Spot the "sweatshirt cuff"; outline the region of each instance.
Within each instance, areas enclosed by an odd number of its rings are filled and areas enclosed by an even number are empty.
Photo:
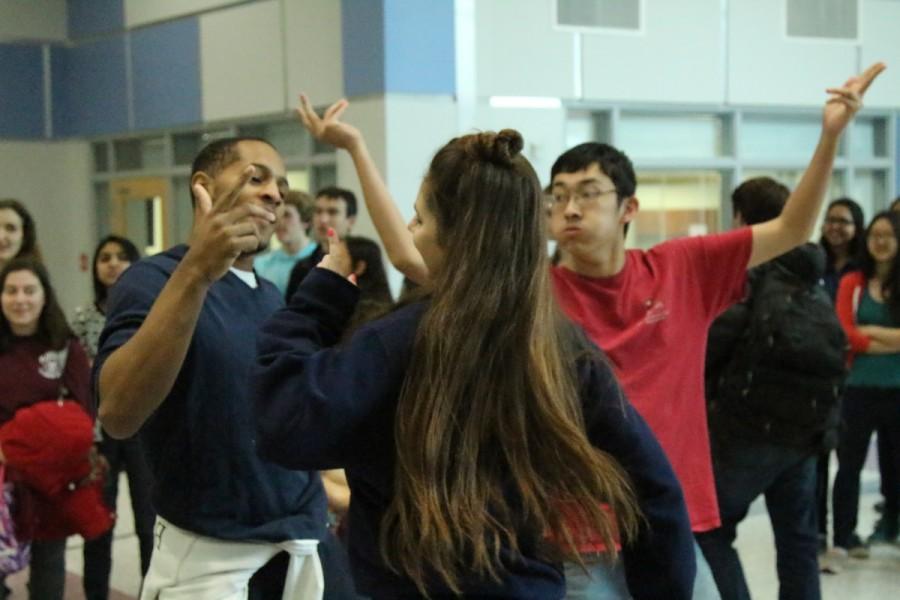
[[[331,270],[315,266],[303,280],[289,303],[294,306],[301,298],[313,298],[326,302],[335,311],[349,319],[355,309],[359,299],[360,291],[358,287],[345,278]]]

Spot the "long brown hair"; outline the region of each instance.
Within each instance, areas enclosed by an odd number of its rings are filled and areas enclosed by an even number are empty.
[[[60,350],[66,347],[69,341],[74,335],[68,324],[63,311],[58,302],[47,271],[43,264],[33,257],[17,257],[6,263],[0,271],[0,291],[5,287],[7,278],[10,273],[18,271],[28,271],[34,274],[39,280],[44,292],[45,303],[39,319],[36,336],[39,341],[54,350]],[[11,326],[5,315],[0,310],[0,352],[7,352],[16,339]]]
[[[423,186],[426,204],[437,220],[438,243],[444,252],[442,267],[431,276],[431,301],[419,325],[395,420],[396,460],[393,497],[381,524],[380,550],[390,567],[410,578],[424,595],[435,577],[455,593],[461,593],[460,578],[468,573],[497,580],[502,576],[501,547],[519,555],[525,546],[545,560],[568,559],[581,562],[576,548],[590,532],[599,535],[608,549],[614,549],[617,532],[626,540],[635,534],[639,515],[627,475],[611,457],[591,445],[585,433],[576,367],[586,348],[552,298],[545,234],[545,208],[535,171],[520,152],[524,143],[518,131],[504,130],[498,133],[481,133],[453,139],[434,156]],[[613,517],[601,507],[605,502],[612,509]]]

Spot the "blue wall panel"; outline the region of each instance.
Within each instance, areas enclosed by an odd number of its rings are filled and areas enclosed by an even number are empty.
[[[70,39],[75,39],[92,36],[104,33],[119,31],[125,29],[124,18],[124,0],[67,0],[68,34]]]
[[[385,0],[384,10],[385,42],[386,92],[433,94],[455,94],[455,63],[454,0]]]
[[[17,138],[35,138],[44,136],[44,97],[42,48],[36,45],[16,44],[0,44],[0,137]]]
[[[385,89],[384,0],[342,0],[342,42],[344,89],[348,97],[383,93]]]
[[[117,36],[71,48],[55,47],[51,51],[53,100],[53,136],[97,135],[121,132],[128,130],[128,115],[126,81],[125,35]]]
[[[199,34],[199,18],[192,17],[161,25],[133,30],[131,43],[135,129],[148,129],[202,122]]]

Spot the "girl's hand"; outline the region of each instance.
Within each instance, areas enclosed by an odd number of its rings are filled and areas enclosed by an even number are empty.
[[[340,117],[349,105],[346,99],[339,100],[330,106],[321,118],[314,110],[306,94],[300,94],[300,103],[296,110],[301,121],[308,131],[318,140],[341,149],[351,151],[362,142],[362,135],[358,129],[346,123],[340,121]]]

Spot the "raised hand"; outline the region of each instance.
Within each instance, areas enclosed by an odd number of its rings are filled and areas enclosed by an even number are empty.
[[[190,249],[184,260],[198,270],[209,283],[213,282],[224,276],[241,254],[256,251],[259,247],[260,241],[257,227],[253,220],[259,218],[274,223],[277,217],[273,212],[250,202],[238,205],[237,201],[242,191],[257,169],[250,164],[242,173],[235,187],[221,195],[214,201],[202,185],[196,184],[192,187],[199,211],[191,240]]]
[[[353,262],[345,241],[339,238],[334,229],[329,229],[327,236],[327,253],[319,263],[318,266],[332,271],[350,280],[352,283],[356,284],[356,277],[353,271]]]
[[[299,104],[296,111],[302,123],[313,136],[320,141],[342,149],[350,150],[363,139],[359,129],[340,121],[340,117],[349,105],[346,99],[339,100],[330,106],[321,117],[314,110],[306,94],[301,94]]]
[[[852,77],[840,88],[830,88],[826,90],[829,95],[823,114],[823,131],[833,135],[839,135],[862,106],[863,97],[866,91],[874,80],[887,67],[881,62],[869,66],[862,74]]]

